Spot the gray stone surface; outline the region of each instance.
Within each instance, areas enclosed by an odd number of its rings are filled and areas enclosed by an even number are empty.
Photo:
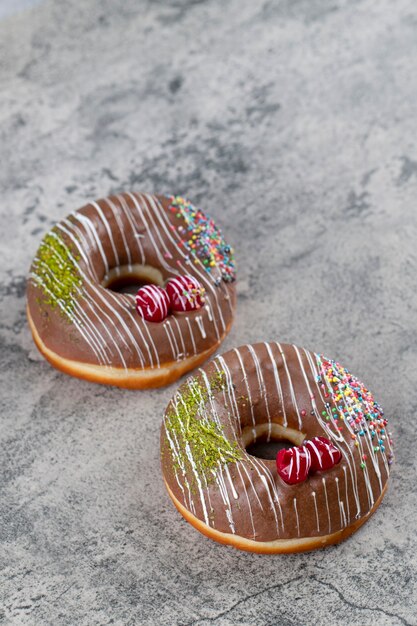
[[[417,54],[417,8],[414,0],[265,0],[176,0],[172,2],[126,0],[44,1],[0,21],[0,180],[2,225],[0,283],[1,317],[0,624],[45,625],[289,625],[392,626],[417,624],[416,491],[415,416],[417,405],[416,273],[417,269],[417,91],[415,61]],[[42,234],[66,213],[91,199],[124,189],[182,193],[211,212],[235,245],[239,264],[239,309],[235,325],[224,348],[265,338],[293,342],[338,358],[369,385],[390,416],[397,456],[389,494],[372,520],[345,544],[311,554],[274,557],[252,555],[219,546],[199,535],[177,515],[163,488],[159,468],[158,441],[161,415],[175,387],[149,392],[131,392],[91,385],[57,373],[35,353],[25,319],[25,277]]]

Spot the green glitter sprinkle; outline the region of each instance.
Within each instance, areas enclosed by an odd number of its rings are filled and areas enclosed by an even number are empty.
[[[208,482],[212,479],[220,465],[238,461],[243,458],[240,448],[235,442],[231,442],[227,439],[221,426],[207,416],[205,408],[209,400],[213,398],[215,393],[225,388],[224,374],[220,373],[211,379],[209,389],[194,378],[178,397],[176,405],[169,408],[166,417],[165,426],[170,444],[172,457],[175,465],[179,470],[193,476],[204,475]]]
[[[56,232],[52,231],[44,237],[39,249],[33,267],[32,278],[35,284],[40,287],[44,295],[44,302],[53,309],[59,306],[61,313],[71,319],[74,307],[76,298],[79,297],[78,290],[82,284],[82,279],[73,260],[79,261]]]

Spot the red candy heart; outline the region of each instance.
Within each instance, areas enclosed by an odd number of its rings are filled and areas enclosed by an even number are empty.
[[[156,285],[147,285],[139,289],[136,295],[136,309],[140,316],[145,320],[151,322],[161,322],[167,317],[170,307],[170,300],[166,291],[162,288]]]
[[[166,289],[170,299],[172,310],[177,311],[190,311],[199,309],[204,303],[204,289],[194,277],[188,276],[179,276],[168,281],[166,285]]]
[[[334,446],[332,442],[328,439],[323,437],[316,437],[311,440],[306,442],[305,445],[309,450],[311,458],[311,471],[321,471],[329,469],[340,462],[342,456],[340,450]]]
[[[307,478],[311,463],[310,452],[304,445],[300,447],[293,447],[289,449],[283,449],[278,452],[276,460],[277,470],[280,477],[288,484],[295,484],[303,481]]]

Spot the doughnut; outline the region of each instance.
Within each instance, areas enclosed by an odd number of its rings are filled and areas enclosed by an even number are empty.
[[[202,533],[216,541],[243,550],[261,553],[291,553],[311,550],[340,542],[357,530],[379,506],[385,493],[391,464],[393,460],[392,445],[383,410],[365,386],[336,361],[293,345],[270,342],[242,346],[217,357],[199,369],[180,386],[167,407],[161,429],[161,464],[164,481],[169,495],[182,516]],[[275,460],[258,458],[248,452],[249,445],[262,441],[277,441],[286,446],[280,449]]]
[[[44,237],[32,263],[27,285],[27,316],[34,340],[39,350],[52,365],[68,374],[94,382],[130,388],[158,387],[170,383],[211,356],[225,338],[233,321],[236,301],[235,288],[235,266],[232,248],[226,243],[213,220],[182,197],[131,193],[121,193],[89,204],[73,212],[53,227]],[[137,293],[122,293],[120,287],[133,282],[140,286]]]

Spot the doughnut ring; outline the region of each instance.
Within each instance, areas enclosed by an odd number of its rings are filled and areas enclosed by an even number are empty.
[[[90,203],[61,220],[43,239],[32,264],[27,287],[27,316],[34,340],[40,351],[53,366],[69,374],[95,382],[131,388],[157,387],[170,383],[208,358],[219,346],[230,329],[235,311],[235,271],[233,252],[212,220],[182,197],[166,196],[135,193],[124,193]],[[143,284],[137,295],[118,292],[112,289],[117,284],[133,280]]]
[[[366,387],[337,362],[296,346],[270,342],[243,346],[216,357],[183,383],[167,407],[161,430],[161,463],[166,488],[177,509],[196,529],[214,540],[243,550],[264,553],[280,553],[305,551],[340,542],[358,529],[378,507],[385,493],[392,459],[392,445],[383,411]],[[279,451],[276,461],[257,458],[247,452],[249,444],[263,439],[285,441],[288,447]]]

